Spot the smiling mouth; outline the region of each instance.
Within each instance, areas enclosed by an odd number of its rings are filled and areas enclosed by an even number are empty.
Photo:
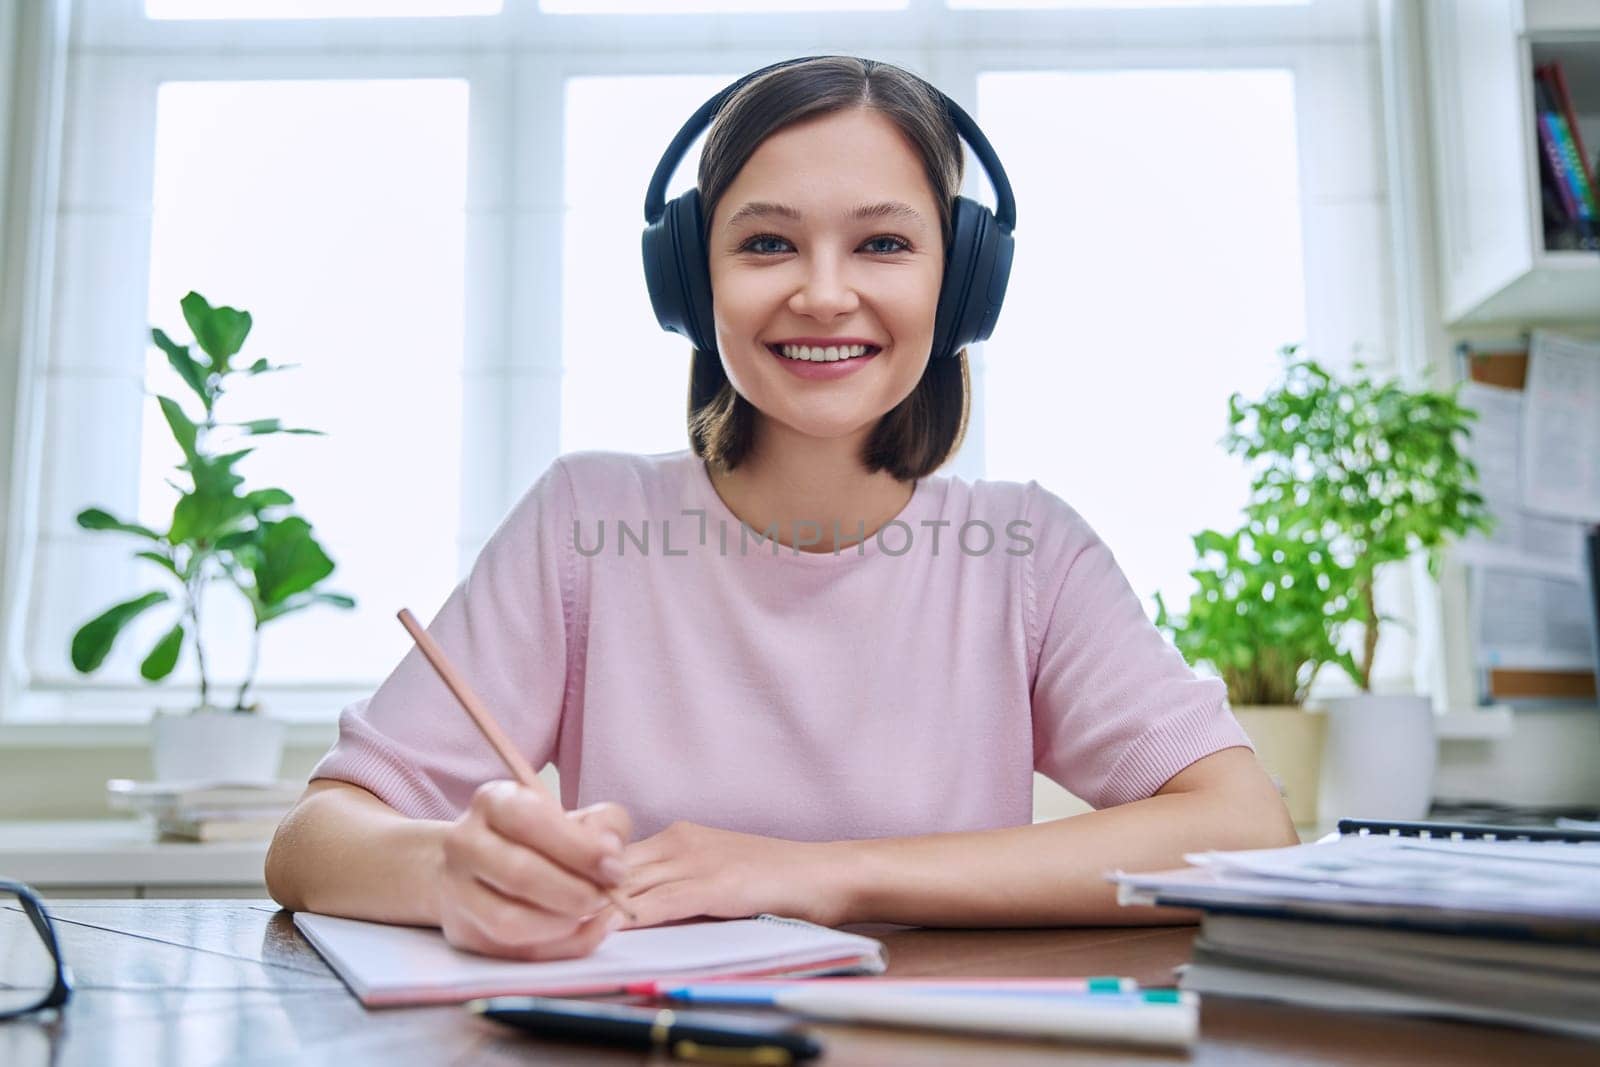
[[[882,347],[874,345],[845,345],[825,347],[769,344],[765,346],[776,355],[788,359],[804,362],[837,362],[876,354]]]

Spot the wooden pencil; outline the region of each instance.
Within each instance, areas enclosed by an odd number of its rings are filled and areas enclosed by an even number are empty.
[[[398,613],[398,617],[428,661],[519,782],[559,805],[559,801],[538,778],[532,767],[517,749],[467,682],[448,660],[443,651],[420,624],[408,609],[402,608]],[[637,916],[630,910],[617,890],[598,886],[618,910],[631,921],[637,922]]]

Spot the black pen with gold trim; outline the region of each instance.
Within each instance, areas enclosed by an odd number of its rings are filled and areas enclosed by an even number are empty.
[[[473,1000],[467,1008],[489,1019],[550,1039],[644,1050],[660,1050],[678,1058],[697,1062],[755,1067],[784,1067],[820,1055],[823,1046],[789,1022],[768,1022],[722,1013],[665,1009],[536,996],[506,996]]]

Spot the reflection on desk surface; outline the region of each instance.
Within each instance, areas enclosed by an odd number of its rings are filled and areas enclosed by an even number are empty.
[[[51,906],[78,992],[62,1016],[0,1023],[0,1063],[12,1067],[263,1064],[524,1064],[557,1057],[561,1063],[640,1064],[647,1058],[615,1050],[549,1045],[474,1018],[458,1007],[374,1010],[362,1009],[271,901],[68,901]],[[950,1067],[1175,1062],[1214,1064],[1363,1064],[1437,1062],[1456,1064],[1592,1064],[1597,1054],[1593,1044],[1508,1029],[1424,1020],[1345,1015],[1209,997],[1202,1011],[1202,1043],[1189,1058],[1137,1051],[830,1025],[814,1027],[827,1046],[827,1067],[881,1064]],[[1046,930],[928,930],[876,925],[852,927],[888,944],[891,975],[1073,976],[1119,973],[1149,986],[1171,985],[1174,967],[1187,960],[1195,929],[1189,926]],[[25,921],[20,912],[0,910],[0,923]]]

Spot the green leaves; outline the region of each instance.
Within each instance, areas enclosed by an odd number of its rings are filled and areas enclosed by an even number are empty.
[[[178,597],[157,591],[114,606],[79,629],[72,641],[71,657],[75,668],[86,674],[100,668],[122,628],[144,611],[164,601],[178,600],[194,636],[200,675],[200,704],[207,703],[208,681],[198,625],[202,593],[212,582],[227,581],[251,602],[255,621],[251,640],[258,643],[261,625],[318,603],[351,609],[353,598],[315,589],[335,568],[305,519],[287,513],[296,499],[282,487],[244,489],[245,479],[235,467],[254,450],[239,443],[278,434],[321,435],[321,431],[289,426],[277,417],[221,422],[215,412],[231,381],[295,367],[259,358],[238,369],[232,365],[252,329],[250,314],[232,307],[214,307],[196,291],[181,299],[182,314],[195,339],[192,345],[179,344],[162,329],[153,327],[150,337],[188,389],[202,402],[203,418],[192,419],[176,397],[157,396],[158,406],[184,458],[176,469],[188,475],[187,487],[179,477],[163,479],[177,494],[166,531],[124,521],[99,508],[85,508],[76,518],[82,529],[131,533],[144,543],[134,557],[154,564],[178,587]],[[140,663],[141,676],[157,682],[174,672],[189,633],[181,620],[170,627]],[[243,711],[250,678],[246,677],[235,705]]]
[[[262,604],[269,607],[281,604],[294,594],[305,591],[333,572],[334,564],[311,534],[311,527],[303,518],[291,517],[279,522],[263,524],[259,544],[262,556],[253,568],[256,591]]]
[[[275,433],[284,433],[310,435],[324,435],[321,431],[297,428],[287,428],[282,425],[281,420],[273,418],[230,424],[241,428],[249,435],[259,435]]]
[[[1313,534],[1284,535],[1275,523],[1252,520],[1231,534],[1207,529],[1192,536],[1199,562],[1190,573],[1197,585],[1184,616],[1173,616],[1158,593],[1156,624],[1168,632],[1190,663],[1209,665],[1227,684],[1230,699],[1235,705],[1299,704],[1321,665],[1341,662],[1337,643],[1340,626],[1353,616],[1350,600],[1329,593],[1348,582],[1348,573]]]
[[[154,591],[116,605],[82,626],[74,636],[71,647],[71,660],[75,669],[82,673],[89,673],[98,668],[109,653],[122,629],[146,610],[169,599],[165,592]]]
[[[249,313],[226,307],[213,308],[201,294],[191,291],[180,301],[185,320],[200,346],[210,358],[212,370],[225,376],[230,370],[229,362],[242,346],[253,324]]]
[[[1230,431],[1223,441],[1229,451],[1256,463],[1251,514],[1276,516],[1287,527],[1313,529],[1346,542],[1359,575],[1368,579],[1378,566],[1407,558],[1417,551],[1437,553],[1450,539],[1488,528],[1490,520],[1481,497],[1473,489],[1477,473],[1461,447],[1476,414],[1458,404],[1453,393],[1409,389],[1395,379],[1379,381],[1366,376],[1360,367],[1350,381],[1340,381],[1312,360],[1296,358],[1291,346],[1283,383],[1256,402],[1230,399]]]
[[[165,396],[159,396],[158,402],[176,441],[179,445],[189,463],[194,463],[197,457],[198,428],[194,422],[188,418],[177,401]]]
[[[1255,471],[1247,513],[1253,523],[1270,523],[1293,539],[1312,538],[1326,542],[1327,550],[1349,564],[1330,592],[1354,606],[1351,618],[1365,623],[1362,660],[1342,664],[1366,689],[1380,624],[1371,602],[1376,569],[1422,552],[1436,574],[1449,541],[1493,526],[1483,498],[1475,489],[1477,473],[1462,447],[1476,415],[1458,403],[1455,393],[1409,388],[1396,379],[1375,380],[1358,364],[1353,375],[1342,381],[1290,345],[1281,351],[1287,362],[1282,383],[1254,402],[1231,396],[1224,447],[1252,463]]]
[[[279,521],[261,524],[249,551],[239,551],[236,556],[249,570],[253,583],[239,585],[251,600],[258,626],[320,603],[347,609],[355,607],[354,599],[342,594],[315,592],[312,587],[333,572],[334,564],[312,534],[310,525],[296,516]]]
[[[207,383],[208,371],[189,354],[188,346],[181,346],[172,341],[161,329],[157,328],[152,330],[152,337],[155,342],[166,354],[171,365],[196,394],[208,410],[212,407],[214,400],[213,394]]]
[[[134,534],[149,540],[160,540],[162,536],[144,526],[119,520],[99,508],[90,508],[82,511],[77,515],[76,520],[80,527],[89,530],[115,530]]]
[[[162,638],[141,664],[140,673],[146,680],[157,681],[168,676],[175,667],[186,634],[181,622],[174,625]]]

